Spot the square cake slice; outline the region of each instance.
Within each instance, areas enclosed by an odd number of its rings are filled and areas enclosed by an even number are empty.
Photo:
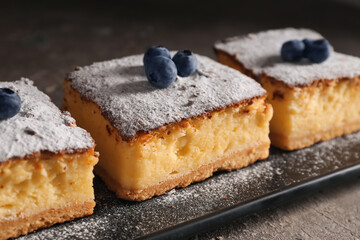
[[[33,82],[27,79],[23,79],[13,82],[0,82],[0,88],[8,88],[17,93],[21,99],[21,109],[14,117],[0,121],[0,240],[21,235],[37,229],[91,214],[95,205],[93,186],[93,166],[98,162],[97,155],[94,151],[95,145],[90,135],[84,130],[76,126],[75,121],[68,113],[63,114],[51,101],[49,97],[33,86]]]
[[[355,131],[360,130],[360,58],[339,53],[332,51],[329,58],[320,64],[303,61],[293,63],[281,61],[280,51],[282,44],[288,40],[319,39],[323,38],[320,34],[311,30],[287,28],[288,29],[273,30],[237,37],[229,38],[216,43],[214,48],[219,61],[257,79],[268,92],[267,102],[272,104],[275,112],[270,124],[270,138],[272,144],[283,149],[290,150],[297,149],[309,146],[319,141],[323,141]]]
[[[173,85],[164,89],[158,89],[150,85],[145,75],[142,60],[144,55],[134,55],[81,68],[71,73],[64,83],[64,107],[71,112],[79,124],[90,132],[94,138],[101,156],[94,172],[100,175],[110,189],[123,199],[141,201],[163,193],[176,187],[185,187],[193,182],[203,180],[211,176],[215,170],[231,170],[244,167],[257,160],[266,158],[269,153],[269,122],[272,116],[272,107],[265,103],[266,92],[258,83],[237,71],[205,57],[197,55],[198,63],[197,73],[185,78],[178,77]]]

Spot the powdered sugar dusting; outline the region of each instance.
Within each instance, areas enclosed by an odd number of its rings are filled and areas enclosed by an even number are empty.
[[[94,183],[96,200],[95,211],[93,215],[62,224],[58,224],[53,227],[37,231],[19,239],[133,239],[188,221],[253,200],[267,195],[330,173],[334,171],[360,163],[360,132],[333,139],[329,141],[317,144],[305,149],[289,152],[283,151],[272,147],[269,159],[259,161],[245,168],[236,171],[215,173],[213,177],[199,183],[193,184],[185,188],[172,190],[161,196],[142,202],[131,202],[118,199],[115,194],[107,190],[103,182],[97,176]]]
[[[263,68],[263,72],[267,75],[276,79],[284,82],[291,86],[302,85],[307,85],[316,80],[325,79],[331,79],[352,78],[360,76],[360,58],[354,57],[347,55],[333,52],[328,60],[320,64],[312,64],[307,62],[297,63],[277,63],[270,67]]]
[[[125,139],[131,139],[139,131],[148,132],[164,125],[200,115],[213,110],[224,107],[253,97],[265,95],[265,91],[258,83],[235,70],[220,64],[206,57],[197,55],[199,64],[198,70],[194,75],[184,78],[178,77],[175,84],[165,89],[158,89],[150,85],[147,80],[142,62],[143,55],[135,55],[127,57],[104,62],[100,62],[73,72],[69,76],[72,81],[72,87],[78,91],[84,97],[97,103],[100,107],[103,113],[119,131]]]
[[[0,140],[1,144],[0,151],[0,162],[4,162],[10,158],[17,157],[23,157],[41,151],[48,151],[56,153],[63,151],[70,153],[83,149],[89,149],[94,146],[94,142],[88,133],[83,129],[76,127],[71,127],[76,121],[67,113],[63,114],[59,110],[51,101],[49,97],[33,86],[33,82],[27,79],[23,78],[21,80],[13,82],[0,82],[0,88],[9,88],[17,92],[21,98],[22,104],[20,112],[12,118],[0,121]]]
[[[263,73],[287,84],[291,86],[307,85],[317,80],[324,79],[350,78],[360,76],[360,58],[354,57],[348,55],[332,52],[330,56],[325,62],[318,64],[309,62],[305,60],[300,62],[293,63],[281,61],[280,50],[283,43],[289,40],[301,40],[305,38],[314,39],[324,38],[320,34],[314,31],[306,29],[301,29],[285,28],[287,29],[271,30],[239,37],[231,38],[216,43],[215,48],[223,51],[233,56],[248,69],[258,76]]]
[[[166,204],[167,206],[170,204],[175,204],[182,201],[187,201],[191,198],[197,199],[200,196],[204,196],[211,193],[218,193],[223,191],[224,187],[226,188],[226,192],[233,193],[238,190],[238,184],[241,184],[242,190],[243,191],[250,188],[252,183],[256,179],[260,180],[261,179],[266,181],[272,179],[274,173],[274,169],[272,167],[271,162],[267,161],[259,165],[255,165],[252,167],[248,167],[240,170],[227,173],[228,176],[224,178],[219,177],[215,179],[210,179],[211,184],[208,185],[208,188],[203,188],[199,189],[195,188],[191,188],[186,191],[178,190],[174,189],[170,191],[161,198],[156,198],[155,201],[159,204]],[[224,197],[226,197],[230,194],[224,194]]]

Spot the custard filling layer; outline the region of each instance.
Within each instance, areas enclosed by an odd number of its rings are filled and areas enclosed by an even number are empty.
[[[80,154],[42,154],[36,155],[26,160],[22,159],[10,160],[7,162],[0,164],[0,219],[9,219],[19,216],[27,216],[41,212],[50,208],[55,209],[74,204],[81,204],[87,201],[93,201],[94,197],[93,184],[93,166],[97,163],[98,159],[94,155],[94,151],[90,151]]]
[[[109,176],[120,184],[124,189],[143,189],[173,178],[186,174],[214,161],[222,156],[237,151],[266,143],[269,144],[269,122],[272,116],[272,107],[264,102],[265,97],[253,100],[252,105],[244,104],[213,112],[209,114],[177,123],[170,124],[147,134],[141,134],[131,141],[123,141],[118,132],[102,114],[98,106],[93,102],[81,99],[80,94],[70,87],[70,83],[66,82],[64,86],[65,94],[64,107],[71,112],[72,116],[77,120],[77,124],[90,132],[97,144],[96,148],[100,153],[99,167],[105,170]]]
[[[273,106],[274,110],[274,116],[271,121],[270,126],[270,132],[290,138],[299,138],[319,132],[328,131],[335,127],[341,127],[354,122],[360,119],[360,78],[349,79],[337,81],[331,81],[313,86],[303,87],[298,87],[290,88],[278,82],[272,82],[266,77],[262,77],[261,82],[262,86],[267,90],[268,94],[267,102]]]

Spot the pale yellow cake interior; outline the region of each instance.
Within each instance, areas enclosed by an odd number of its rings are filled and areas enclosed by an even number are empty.
[[[307,147],[319,141],[324,141],[339,136],[356,131],[360,129],[360,77],[350,79],[326,80],[321,84],[314,84],[304,87],[290,87],[278,81],[271,81],[267,76],[262,76],[260,80],[261,83],[268,93],[267,102],[273,106],[274,114],[270,124],[270,137],[272,145],[288,150],[292,150]],[[236,59],[220,51],[216,51],[217,59],[222,63],[240,71],[250,76],[255,75],[250,71],[246,70]]]
[[[142,134],[133,141],[123,141],[117,131],[101,113],[100,109],[95,103],[81,99],[80,94],[70,87],[70,82],[65,82],[64,89],[65,93],[64,106],[77,121],[78,125],[88,130],[97,143],[97,149],[100,153],[99,167],[105,170],[107,175],[114,180],[125,189],[143,189],[160,183],[166,180],[177,177],[195,170],[219,158],[244,149],[255,148],[261,145],[267,146],[261,157],[265,159],[268,155],[269,137],[269,121],[272,116],[272,107],[264,102],[264,98],[255,99],[251,105],[245,104],[228,108],[224,110],[214,112],[209,115],[169,125],[153,131],[149,134]]]
[[[93,184],[93,166],[97,163],[98,159],[94,157],[93,150],[85,153],[71,154],[41,154],[25,160],[21,159],[13,160],[0,164],[0,222],[3,220],[11,220],[17,217],[27,217],[34,214],[38,214],[49,209],[55,209],[83,204],[84,202],[93,201],[94,197]]]
[[[262,77],[261,82],[262,86],[267,90],[268,94],[267,102],[273,106],[274,110],[274,115],[271,121],[270,128],[270,136],[272,144],[287,149],[291,149],[308,146],[318,141],[325,140],[360,129],[360,78],[348,79],[340,81],[330,81],[326,83],[305,87],[297,87],[291,88],[275,81],[271,82],[267,77]]]

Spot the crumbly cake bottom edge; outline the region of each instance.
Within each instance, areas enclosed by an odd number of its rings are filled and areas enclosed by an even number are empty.
[[[322,130],[301,136],[286,136],[276,132],[270,131],[271,144],[276,147],[280,148],[284,150],[294,150],[303,148],[308,147],[318,142],[330,140],[330,139],[355,132],[360,130],[360,118],[354,121],[349,121],[338,125],[326,130]]]
[[[95,173],[102,178],[109,190],[115,192],[118,197],[126,200],[137,201],[141,201],[152,198],[152,197],[161,195],[174,188],[186,187],[192,183],[204,180],[212,176],[214,172],[222,170],[229,171],[245,167],[257,160],[268,158],[269,154],[270,142],[264,142],[254,146],[254,145],[239,151],[230,154],[202,166],[197,169],[178,177],[172,178],[155,185],[142,189],[127,189],[122,187],[120,183],[113,179],[107,174],[106,170],[97,165],[95,168]]]
[[[26,216],[21,215],[17,217],[13,218],[9,220],[0,220],[0,240],[4,239],[17,237],[34,231],[40,228],[44,228],[48,227],[57,223],[61,223],[92,214],[95,206],[95,200],[89,200],[82,203],[73,203],[63,207],[55,209],[51,208]]]

